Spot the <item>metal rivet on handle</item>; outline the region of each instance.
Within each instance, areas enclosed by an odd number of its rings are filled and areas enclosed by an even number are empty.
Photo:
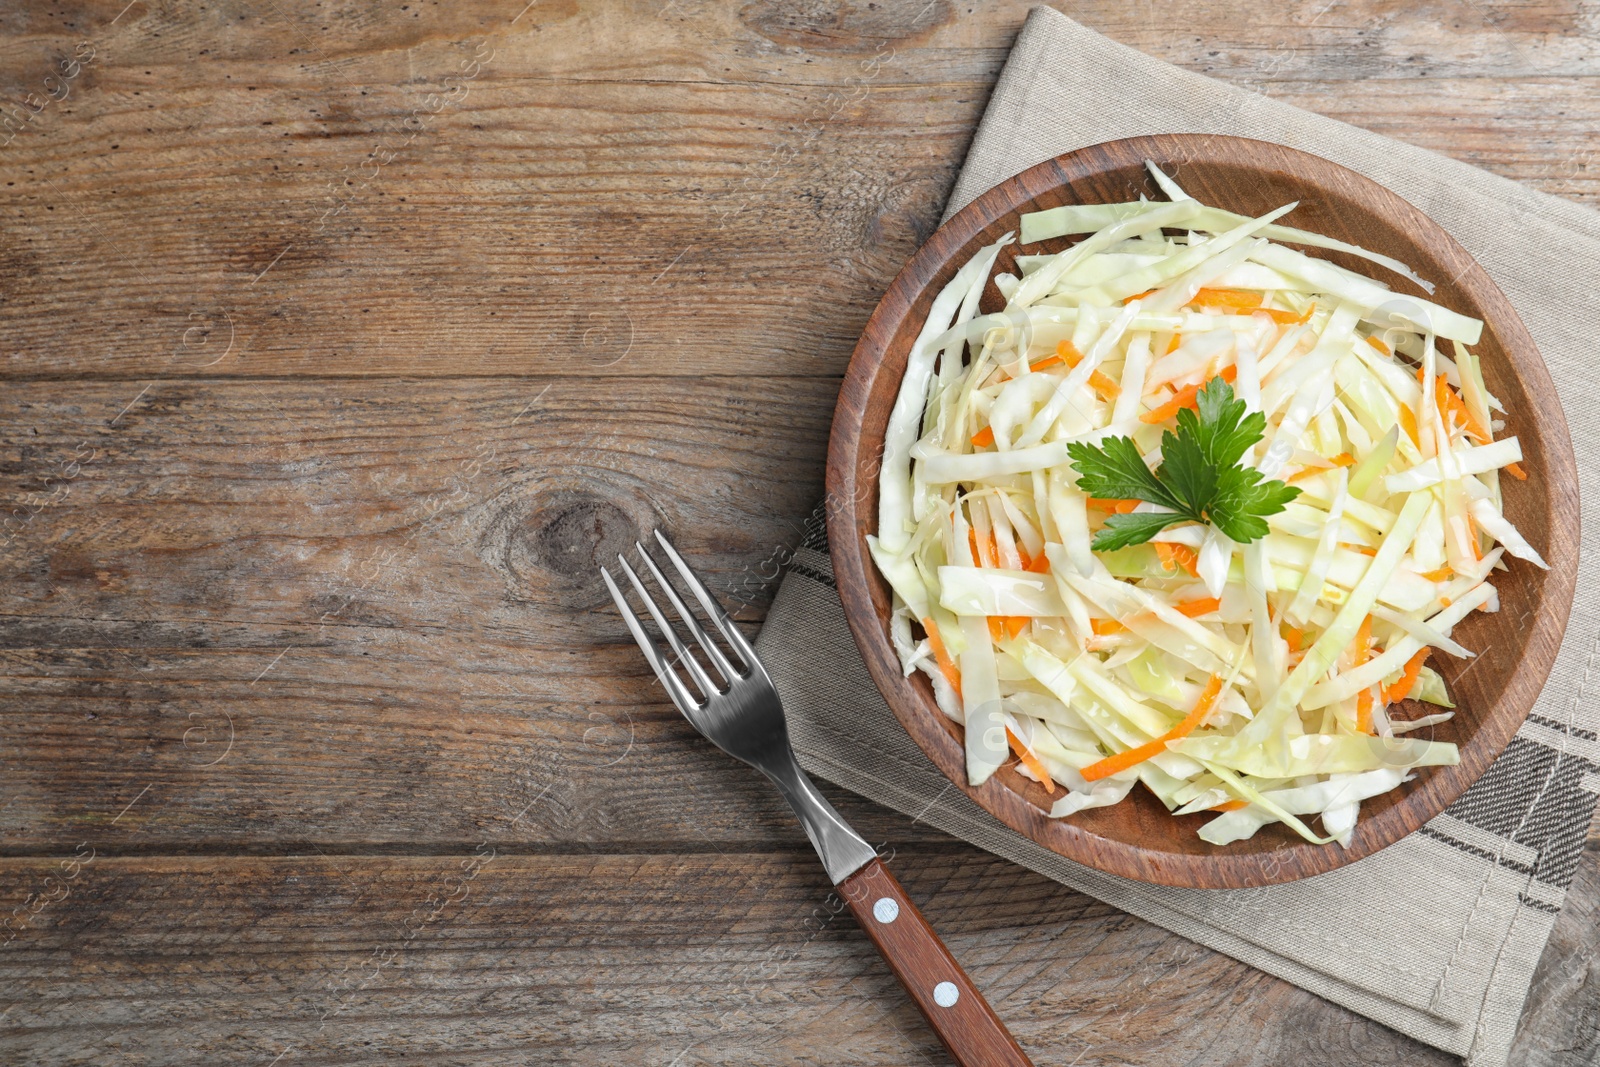
[[[959,998],[959,991],[956,985],[947,981],[936,984],[934,991],[934,1001],[938,1006],[947,1008],[956,1004]]]
[[[873,906],[873,916],[879,923],[888,924],[894,922],[899,915],[899,907],[897,902],[891,898],[884,897],[877,900]]]

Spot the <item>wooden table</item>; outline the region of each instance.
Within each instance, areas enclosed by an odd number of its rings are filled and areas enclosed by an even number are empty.
[[[818,495],[832,399],[857,330],[899,265],[932,229],[1025,7],[937,0],[357,3],[7,2],[0,5],[0,339],[1,661],[0,898],[10,915],[0,950],[0,1062],[38,1064],[902,1064],[944,1060],[868,942],[836,908],[807,844],[773,793],[694,735],[652,687],[595,574],[596,562],[661,525],[759,622],[778,560]],[[1593,3],[1190,3],[1072,5],[1071,15],[1137,48],[1588,203],[1600,203],[1600,8]],[[1450,1058],[1285,984],[834,788],[826,791],[868,838],[892,845],[905,883],[1040,1064],[1445,1064]],[[1600,1053],[1600,840],[1595,835],[1535,981],[1514,1061],[1524,1065],[1592,1064]]]

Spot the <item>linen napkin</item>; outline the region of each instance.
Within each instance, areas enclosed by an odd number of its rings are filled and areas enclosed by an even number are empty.
[[[1571,882],[1600,789],[1600,713],[1588,689],[1600,641],[1600,598],[1595,597],[1600,526],[1600,417],[1588,402],[1600,393],[1600,366],[1592,358],[1593,323],[1600,321],[1600,214],[1444,157],[1182,70],[1122,46],[1047,8],[1032,11],[999,79],[948,204],[947,216],[1015,172],[1071,149],[1129,136],[1167,132],[1235,134],[1297,147],[1357,170],[1393,190],[1436,220],[1472,253],[1507,293],[1538,344],[1565,404],[1579,461],[1584,530],[1579,591],[1555,669],[1525,726],[1492,768],[1445,813],[1391,848],[1327,875],[1255,890],[1199,891],[1156,886],[1109,876],[1061,857],[1009,829],[967,799],[922,754],[888,710],[862,664],[838,600],[819,510],[785,577],[756,646],[783,697],[795,746],[807,770],[1447,1051],[1465,1056],[1472,1067],[1504,1064],[1533,972]],[[1119,86],[1116,108],[1104,106],[1106,85]],[[1372,921],[1376,901],[1391,907],[1385,921]]]

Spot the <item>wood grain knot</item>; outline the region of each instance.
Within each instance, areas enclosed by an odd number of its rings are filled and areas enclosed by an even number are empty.
[[[525,525],[529,554],[539,565],[564,577],[587,579],[594,576],[601,565],[629,549],[640,536],[639,528],[625,510],[605,498],[585,496],[537,511]]]
[[[616,493],[596,492],[593,487],[545,482],[536,486],[520,486],[507,491],[487,508],[488,521],[481,533],[477,553],[503,577],[512,600],[555,602],[569,609],[585,610],[610,600],[599,578],[599,566],[613,561],[657,524],[650,504],[623,487]]]
[[[617,555],[626,552],[662,523],[643,483],[602,470],[588,469],[577,475],[566,472],[507,487],[475,510],[472,524],[478,527],[475,549],[479,558],[501,576],[509,601],[582,613],[611,602],[599,574],[601,564],[614,564]]]

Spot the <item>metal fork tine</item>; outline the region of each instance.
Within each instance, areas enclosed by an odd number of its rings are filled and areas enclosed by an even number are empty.
[[[677,612],[686,624],[692,635],[727,681],[731,682],[742,673],[731,664],[696,619],[641,544],[636,542],[638,552]]]
[[[662,533],[658,529],[654,535],[674,564],[679,573],[720,632],[748,666],[753,668],[759,666],[754,650],[735,626],[724,609]]]
[[[602,566],[602,576],[635,640],[656,674],[681,712],[687,717],[700,706],[687,688],[668,666],[660,648],[644,629],[609,572]]]
[[[701,666],[686,649],[674,628],[667,620],[629,563],[619,554],[618,559],[619,565],[627,576],[677,658],[682,662],[705,696],[709,698],[721,692]]]

